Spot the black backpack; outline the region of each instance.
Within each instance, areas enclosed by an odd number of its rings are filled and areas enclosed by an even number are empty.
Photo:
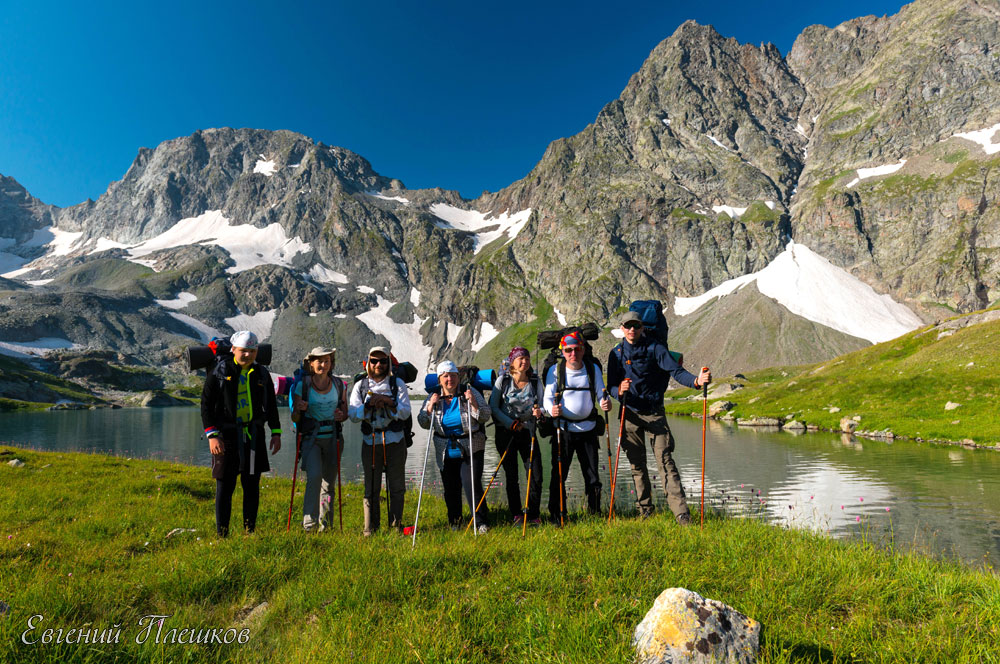
[[[566,363],[561,351],[555,348],[551,349],[544,361],[541,375],[543,385],[550,369],[556,365],[556,385],[555,402],[560,403],[562,399],[562,393],[566,390],[572,390],[589,389],[592,397],[593,409],[590,415],[584,419],[594,421],[596,425],[597,436],[604,435],[605,423],[598,408],[598,402],[603,395],[597,395],[595,381],[596,372],[595,367],[603,371],[603,366],[599,359],[595,357],[589,344],[585,344],[585,351],[583,361],[587,371],[589,388],[578,388],[566,387]],[[547,417],[538,423],[538,430],[541,435],[548,437],[554,436],[556,428],[554,418]]]

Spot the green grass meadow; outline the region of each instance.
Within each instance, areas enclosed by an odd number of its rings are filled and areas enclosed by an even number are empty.
[[[838,431],[841,418],[859,416],[858,429],[870,431],[891,430],[895,435],[926,440],[972,441],[981,445],[1000,445],[1000,411],[995,407],[1000,394],[1000,353],[1000,320],[965,327],[939,339],[940,327],[924,328],[890,341],[813,365],[771,368],[746,375],[746,380],[716,377],[716,382],[740,382],[747,387],[720,398],[737,404],[732,411],[737,418],[772,417],[791,419]],[[701,402],[675,401],[667,403],[667,412],[675,414],[701,413]],[[696,393],[693,389],[670,392],[667,397],[683,397]],[[961,405],[951,410],[944,409],[948,401]],[[840,412],[829,412],[835,406]]]
[[[301,482],[291,532],[285,531],[291,480],[264,479],[258,532],[220,540],[214,536],[212,481],[208,469],[145,460],[0,448],[0,600],[10,608],[0,618],[0,662],[630,662],[632,632],[662,590],[679,585],[730,605],[763,623],[761,662],[1000,662],[1000,580],[993,572],[892,550],[891,543],[869,541],[863,537],[847,542],[766,525],[760,520],[710,517],[703,528],[678,526],[669,518],[606,520],[576,515],[563,530],[547,525],[527,532],[500,523],[480,538],[448,530],[442,500],[425,495],[416,550],[407,538],[390,532],[362,538],[359,486],[345,488],[344,532],[305,534],[295,525],[301,514]],[[156,629],[139,645],[140,621],[146,615],[166,615],[160,641],[185,629],[249,630],[247,644],[155,644]],[[42,640],[44,629],[121,629],[119,644],[22,644],[31,616],[41,614],[27,640]],[[412,521],[417,495],[407,495],[406,520]],[[239,523],[240,488],[234,500],[234,525]],[[27,463],[18,469],[6,465],[15,456]],[[267,609],[252,617],[249,611],[265,602]],[[167,538],[173,528],[195,529]],[[500,522],[511,515],[497,510]]]

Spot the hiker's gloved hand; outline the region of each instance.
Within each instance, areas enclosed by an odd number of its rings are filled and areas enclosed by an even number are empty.
[[[223,445],[222,441],[221,436],[218,436],[209,438],[210,452],[214,455],[221,455],[223,452]]]
[[[704,367],[698,377],[697,382],[697,387],[701,388],[711,382],[711,373],[707,367]]]
[[[610,401],[607,397],[600,399],[600,405],[601,409],[605,411],[609,411],[611,406]]]
[[[272,434],[270,441],[270,447],[272,455],[276,454],[280,450],[281,446],[281,441],[280,434]]]
[[[632,380],[627,378],[620,383],[619,388],[619,394],[622,394],[628,391],[630,388]]]

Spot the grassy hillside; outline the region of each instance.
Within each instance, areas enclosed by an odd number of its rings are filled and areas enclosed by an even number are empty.
[[[35,369],[26,363],[10,357],[0,355],[0,410],[31,409],[42,409],[61,400],[75,401],[85,403],[105,403],[76,384]]]
[[[894,434],[929,440],[970,440],[987,445],[1000,444],[1000,414],[995,407],[1000,388],[996,379],[1000,373],[1000,309],[950,319],[892,340],[821,363],[790,367],[778,367],[747,374],[747,380],[717,377],[716,382],[745,383],[746,388],[719,398],[737,404],[733,412],[737,418],[774,417],[795,420],[837,430],[842,417],[860,417],[857,428],[869,431],[891,430]],[[701,402],[677,401],[667,403],[668,413],[701,413]],[[680,390],[667,395],[680,398],[695,393],[691,390]],[[961,405],[946,411],[948,401]]]
[[[44,453],[0,447],[0,602],[10,606],[0,613],[0,662],[629,662],[631,633],[663,588],[681,586],[727,603],[764,623],[761,662],[990,662],[1000,637],[1000,580],[992,573],[885,550],[866,541],[838,542],[811,534],[770,527],[756,520],[710,519],[704,529],[680,527],[662,516],[645,521],[625,517],[609,527],[603,519],[575,518],[563,531],[548,525],[529,532],[526,540],[511,526],[498,526],[481,538],[449,532],[441,500],[425,496],[416,551],[408,539],[389,533],[362,539],[359,487],[346,487],[345,532],[306,535],[298,529],[285,533],[290,480],[265,479],[258,533],[219,540],[213,536],[213,483],[207,469],[92,455]],[[164,615],[163,635],[173,628],[250,630],[248,645],[135,644],[142,617]],[[41,639],[43,628],[121,628],[121,644],[22,644],[29,617],[43,615],[28,639]],[[412,520],[416,500],[411,491],[404,515]],[[5,463],[16,455],[27,464],[14,469]],[[240,491],[236,492],[234,521],[238,521]]]

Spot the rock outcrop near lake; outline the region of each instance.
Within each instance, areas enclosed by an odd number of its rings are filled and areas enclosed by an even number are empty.
[[[0,181],[0,341],[23,345],[121,352],[150,366],[178,366],[184,346],[246,327],[277,343],[275,369],[287,373],[314,344],[333,344],[350,360],[378,341],[424,369],[441,356],[493,365],[508,337],[489,342],[515,322],[557,326],[560,319],[609,325],[632,299],[657,298],[667,305],[674,347],[718,375],[827,358],[870,344],[863,325],[877,316],[865,308],[882,297],[894,307],[884,315],[906,330],[954,311],[971,312],[998,300],[1000,229],[997,172],[1000,149],[1000,10],[995,2],[918,0],[891,17],[861,17],[833,28],[809,26],[785,56],[772,45],[743,44],[689,21],[662,42],[583,132],[553,141],[529,174],[504,189],[469,200],[442,189],[410,190],[353,152],[285,130],[207,129],[140,150],[126,173],[97,199],[62,209],[37,201],[10,176]],[[762,282],[739,284],[693,309],[671,307],[779,263],[791,241],[829,264],[815,288],[854,306],[822,306],[836,315],[818,316],[804,304],[816,297],[806,288],[777,295]],[[824,288],[832,271],[846,276],[840,288]]]

